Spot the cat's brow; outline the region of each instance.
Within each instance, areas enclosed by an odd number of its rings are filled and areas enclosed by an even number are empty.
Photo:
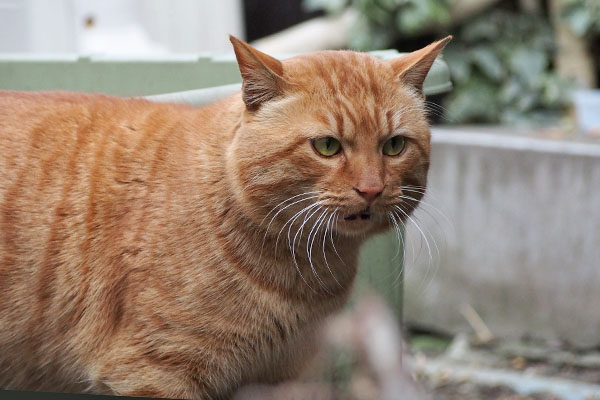
[[[394,111],[392,110],[388,110],[386,113],[386,117],[387,127],[386,127],[388,132],[392,132],[395,128],[396,124],[395,123],[395,118]]]

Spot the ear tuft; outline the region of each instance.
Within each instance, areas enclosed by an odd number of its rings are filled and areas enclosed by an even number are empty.
[[[422,95],[423,83],[430,69],[438,55],[452,38],[452,36],[446,36],[448,37],[432,43],[426,47],[390,61],[392,68],[401,81],[417,89]]]
[[[255,49],[245,42],[231,35],[230,40],[233,46],[237,61],[243,80],[242,92],[244,102],[249,110],[255,110],[263,103],[280,96],[283,94],[283,66],[280,61],[270,56]]]

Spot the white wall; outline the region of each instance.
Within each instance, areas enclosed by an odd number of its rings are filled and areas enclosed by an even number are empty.
[[[0,52],[23,52],[50,53],[63,52],[125,54],[159,54],[168,52],[187,53],[230,51],[229,33],[243,38],[243,21],[241,0],[44,0],[0,0]],[[86,26],[86,21],[90,18],[94,20],[93,26]]]
[[[405,281],[405,318],[411,323],[453,333],[473,331],[463,314],[463,305],[471,305],[497,337],[530,337],[567,341],[583,349],[600,345],[600,196],[600,144],[574,140],[552,140],[539,137],[525,137],[525,132],[515,133],[514,129],[488,129],[480,127],[454,127],[433,129],[431,166],[426,204],[414,214],[427,237],[435,260],[431,261],[425,243],[420,250],[419,231],[410,223],[407,236],[421,257],[407,257]],[[427,204],[434,204],[441,212]]]

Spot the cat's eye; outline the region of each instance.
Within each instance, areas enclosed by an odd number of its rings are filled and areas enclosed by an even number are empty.
[[[325,137],[312,140],[312,144],[315,150],[321,155],[326,157],[330,157],[337,154],[341,149],[341,143],[336,139],[332,137]]]
[[[406,144],[405,140],[403,136],[394,136],[385,142],[383,146],[383,154],[389,156],[396,156],[402,153],[404,149]]]

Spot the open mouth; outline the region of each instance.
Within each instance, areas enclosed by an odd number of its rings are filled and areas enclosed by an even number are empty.
[[[371,214],[368,209],[357,213],[344,216],[344,220],[348,221],[361,220],[370,220],[371,218]]]

